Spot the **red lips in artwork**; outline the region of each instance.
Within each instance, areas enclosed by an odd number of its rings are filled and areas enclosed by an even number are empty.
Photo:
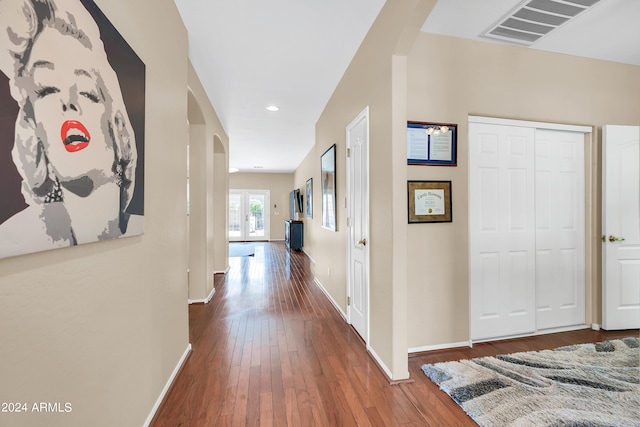
[[[81,122],[74,120],[68,120],[63,123],[61,129],[61,139],[67,152],[71,153],[80,151],[88,147],[91,138],[90,134],[86,128]]]

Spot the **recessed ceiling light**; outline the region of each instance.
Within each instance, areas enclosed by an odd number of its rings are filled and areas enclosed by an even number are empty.
[[[279,107],[275,105],[271,105],[265,108],[269,111],[270,111],[274,112],[279,111]]]

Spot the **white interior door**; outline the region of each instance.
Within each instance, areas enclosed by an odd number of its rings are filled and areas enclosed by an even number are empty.
[[[368,342],[369,273],[368,258],[368,213],[369,209],[368,198],[368,111],[366,108],[347,128],[347,137],[348,159],[347,163],[348,213],[348,276],[349,280],[348,289],[348,303],[347,314],[349,321],[365,342]]]
[[[528,333],[535,331],[535,259],[534,162],[534,128],[469,123],[469,149],[470,170],[469,174],[470,238],[470,294],[471,338],[475,340]]]
[[[640,141],[640,126],[616,126],[608,125],[603,127],[603,251],[603,328],[608,330],[640,328]]]
[[[250,241],[269,240],[270,207],[270,194],[269,190],[229,190],[229,241]]]
[[[584,133],[537,129],[535,135],[535,147],[536,259],[536,325],[538,330],[585,324],[585,199],[584,176]]]

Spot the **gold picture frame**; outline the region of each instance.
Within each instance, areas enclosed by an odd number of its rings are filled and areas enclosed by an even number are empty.
[[[408,223],[429,223],[452,222],[452,200],[451,181],[408,181]]]

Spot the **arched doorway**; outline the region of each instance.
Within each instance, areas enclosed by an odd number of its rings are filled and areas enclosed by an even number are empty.
[[[214,140],[207,137],[207,129],[203,113],[193,93],[189,89],[188,97],[189,142],[188,147],[187,206],[188,248],[188,288],[188,295],[189,303],[200,302],[208,302],[214,294],[213,277],[214,273],[213,264],[214,249],[213,244],[214,233],[213,228],[212,196],[213,190]]]

